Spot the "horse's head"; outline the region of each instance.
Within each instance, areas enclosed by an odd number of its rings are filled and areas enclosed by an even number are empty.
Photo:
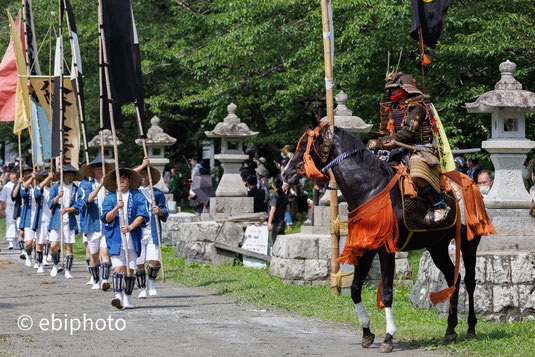
[[[309,126],[299,141],[294,155],[282,171],[282,177],[284,182],[290,185],[295,185],[301,177],[306,176],[312,180],[322,183],[328,182],[328,175],[319,172],[328,162],[330,154],[333,137],[333,129],[329,127],[326,123],[316,123],[314,125]]]

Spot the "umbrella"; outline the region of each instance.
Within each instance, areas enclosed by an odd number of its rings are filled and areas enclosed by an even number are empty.
[[[210,174],[206,175],[202,175],[194,176],[192,184],[192,190],[199,200],[202,201],[205,206],[209,205],[210,197],[215,197],[216,185]]]

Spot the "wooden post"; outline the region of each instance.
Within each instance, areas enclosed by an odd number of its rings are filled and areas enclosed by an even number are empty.
[[[330,34],[331,30],[329,23],[329,15],[328,0],[321,0],[322,20],[324,55],[326,90],[327,115],[329,126],[334,127],[334,113],[333,82],[333,77]],[[331,214],[331,222],[335,221],[338,216],[338,210],[337,185],[332,170],[330,170],[330,180],[329,187],[332,188],[330,200]],[[339,264],[336,260],[339,255],[339,246],[338,237],[335,233],[331,233],[331,274],[336,274],[339,269]],[[338,287],[332,287],[331,290],[332,295],[338,295],[339,291]]]
[[[160,258],[160,262],[162,270],[162,282],[165,282],[165,273],[163,256],[162,251],[161,237],[160,222],[159,216],[155,214],[156,221],[156,225],[158,241]],[[143,128],[138,104],[136,101],[136,111],[138,123],[139,130],[142,138],[141,139],[145,158],[149,156],[148,155],[146,144],[146,140],[144,137],[145,133],[143,132]],[[147,168],[147,172],[151,193],[153,206],[157,204],[156,203],[153,185],[151,172],[150,171],[150,165]],[[152,215],[152,212],[148,213]]]
[[[116,138],[116,132],[114,120],[110,79],[109,75],[107,51],[105,43],[105,34],[103,26],[102,9],[102,0],[99,0],[98,19],[100,41],[103,55],[105,79],[107,92],[108,106],[113,143],[115,171],[117,190],[117,202],[122,201],[122,193],[120,187],[120,180],[119,169],[118,152]],[[121,233],[123,247],[125,251],[126,265],[126,276],[131,277],[129,265],[129,255],[126,235]],[[125,226],[125,218],[124,207],[120,211],[120,225]]]
[[[74,59],[74,68],[73,68],[76,86],[77,90],[76,90],[78,105],[79,113],[82,129],[82,136],[84,147],[84,158],[88,166],[90,161],[89,158],[88,149],[88,145],[86,133],[85,120],[84,114],[82,108],[82,104],[83,98],[81,97],[79,81],[78,73],[77,69],[79,65],[75,54],[74,40],[72,35],[71,26],[68,14],[66,17],[70,41],[72,55]],[[65,0],[63,0],[64,6],[66,8]],[[71,72],[71,77],[73,74]]]

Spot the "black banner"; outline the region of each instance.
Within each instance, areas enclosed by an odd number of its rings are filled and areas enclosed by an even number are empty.
[[[411,37],[419,42],[420,36],[419,29],[421,28],[423,40],[424,44],[434,49],[439,38],[445,21],[445,17],[448,9],[451,4],[451,0],[412,0],[413,20],[411,31]]]

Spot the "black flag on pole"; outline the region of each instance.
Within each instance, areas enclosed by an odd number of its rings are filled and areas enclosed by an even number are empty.
[[[72,53],[71,74],[71,83],[77,99],[77,103],[82,113],[81,122],[84,132],[86,132],[85,119],[85,103],[84,99],[82,63],[76,24],[72,7],[69,0],[64,0],[65,8],[67,14],[71,32],[73,48],[71,49]]]
[[[123,119],[122,116],[116,116],[116,113],[120,112],[121,105],[133,102],[138,106],[141,117],[141,122],[144,123],[144,104],[141,67],[138,38],[133,16],[130,0],[102,0],[102,7],[103,26],[105,36],[104,40],[107,52],[107,55],[112,102],[114,107],[114,116],[116,128],[121,128]],[[110,128],[109,120],[109,116],[104,116],[104,128]],[[141,134],[146,132],[143,128],[139,128]]]
[[[448,9],[451,4],[451,0],[412,0],[413,18],[411,33],[411,37],[420,42],[420,36],[419,29],[421,28],[423,43],[428,46],[434,49],[439,38],[445,21],[445,17]]]

